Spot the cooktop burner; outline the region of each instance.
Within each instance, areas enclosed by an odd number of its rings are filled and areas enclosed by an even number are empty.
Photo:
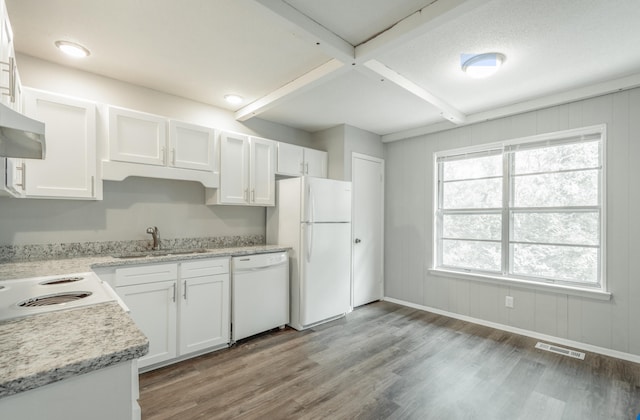
[[[100,280],[94,272],[88,272],[62,276],[51,276],[10,280],[0,282],[0,321],[15,318],[47,312],[84,306],[116,300],[115,294],[111,288]]]

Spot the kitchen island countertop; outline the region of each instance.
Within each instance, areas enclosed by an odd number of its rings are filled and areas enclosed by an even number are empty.
[[[0,398],[37,388],[45,385],[143,356],[148,352],[148,341],[129,316],[115,301],[96,305],[51,312],[8,320],[0,323]]]

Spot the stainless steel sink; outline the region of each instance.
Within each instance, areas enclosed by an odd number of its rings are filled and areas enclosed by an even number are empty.
[[[153,257],[159,257],[177,255],[184,255],[204,253],[209,251],[206,249],[199,248],[197,249],[171,249],[153,250],[112,255],[113,258],[126,259],[142,258]]]

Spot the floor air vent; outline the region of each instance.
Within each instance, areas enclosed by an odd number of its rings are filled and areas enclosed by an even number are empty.
[[[535,347],[535,348],[563,355],[579,359],[584,361],[585,355],[584,353],[568,349],[552,345],[540,342],[538,342]]]

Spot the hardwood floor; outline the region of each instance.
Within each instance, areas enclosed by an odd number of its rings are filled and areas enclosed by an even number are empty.
[[[269,333],[239,342],[236,346],[141,375],[140,379],[142,420],[167,419],[545,419],[635,419],[640,412],[640,365],[587,352],[585,361],[535,349],[537,340],[385,302],[378,302],[357,309],[345,318],[302,332],[289,329]]]

